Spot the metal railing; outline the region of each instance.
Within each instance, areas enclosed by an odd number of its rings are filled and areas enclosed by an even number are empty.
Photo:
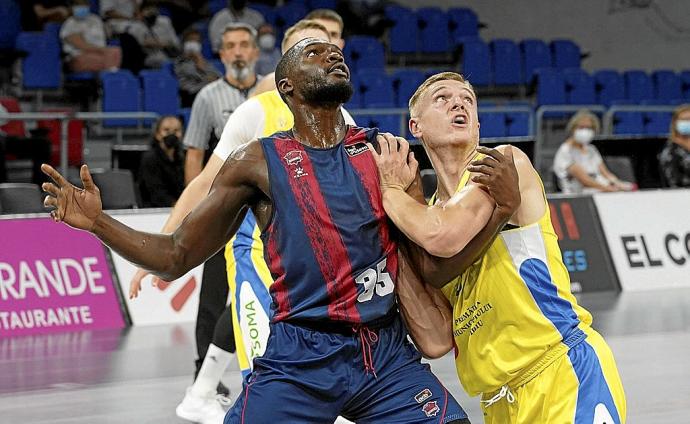
[[[60,121],[61,126],[60,143],[60,171],[63,175],[67,175],[68,169],[68,122],[71,120],[96,121],[100,121],[108,119],[135,119],[139,120],[150,119],[156,120],[161,116],[157,113],[153,112],[40,112],[0,113],[0,119],[5,121],[14,120],[29,121],[29,122],[46,120],[55,121]]]

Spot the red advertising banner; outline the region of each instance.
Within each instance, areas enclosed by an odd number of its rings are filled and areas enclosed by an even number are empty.
[[[124,321],[106,257],[105,249],[98,239],[86,232],[72,229],[65,225],[55,223],[49,218],[0,220],[0,338],[17,335],[58,333],[67,331],[112,328],[123,328]]]

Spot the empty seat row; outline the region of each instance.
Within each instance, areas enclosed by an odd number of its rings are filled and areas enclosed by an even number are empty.
[[[551,68],[559,70],[580,67],[581,53],[579,46],[570,40],[562,39],[553,40],[547,45],[545,41],[534,39],[527,39],[518,43],[508,39],[495,39],[488,43],[477,37],[468,37],[461,40],[462,49],[461,72],[476,86],[507,86],[531,83],[538,69]]]
[[[155,112],[161,115],[177,114],[179,107],[178,83],[176,78],[166,70],[148,70],[140,72],[139,78],[135,77],[131,72],[124,70],[113,72],[102,72],[100,76],[102,81],[103,88],[102,107],[103,112],[133,112],[140,111]],[[137,120],[127,119],[111,119],[104,121],[104,126],[137,126]]]
[[[397,5],[388,5],[385,10],[386,17],[394,24],[389,32],[389,43],[390,51],[395,54],[420,52],[427,53],[440,53],[449,51],[457,45],[463,37],[476,37],[481,25],[475,12],[468,8],[457,7],[450,8],[446,11],[435,7],[426,7],[415,10]]]
[[[538,69],[537,74],[537,105],[592,104],[600,104],[608,107],[617,104],[676,104],[686,101],[690,101],[690,71],[685,71],[679,74],[669,70],[659,70],[649,74],[640,70],[632,70],[621,73],[614,70],[598,70],[591,75],[580,69],[566,69],[561,71],[550,69]]]
[[[623,135],[632,134],[655,135],[664,135],[669,133],[672,112],[657,112],[622,111],[614,113],[613,120],[613,134]]]

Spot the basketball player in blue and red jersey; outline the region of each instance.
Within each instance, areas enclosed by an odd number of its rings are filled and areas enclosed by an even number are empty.
[[[99,194],[85,165],[80,169],[84,190],[73,186],[47,164],[42,169],[55,181],[42,186],[48,193],[44,204],[55,208],[51,213],[54,219],[91,232],[127,259],[169,281],[177,278],[213,254],[233,236],[250,207],[262,231],[266,259],[275,282],[270,288],[273,310],[270,334],[264,356],[255,358],[253,371],[245,381],[244,390],[227,415],[224,423],[329,423],[340,415],[357,422],[440,423],[468,423],[467,415],[429,369],[407,338],[407,332],[397,311],[394,291],[399,261],[397,236],[383,209],[377,167],[366,143],[375,143],[378,131],[346,126],[339,108],[353,93],[341,50],[331,43],[314,38],[302,40],[285,53],[275,72],[278,91],[294,115],[294,128],[243,145],[231,153],[218,174],[209,193],[172,234],[154,234],[135,231],[103,213]],[[456,274],[444,274],[444,269],[458,270],[484,246],[470,244],[462,253],[444,260],[429,257],[416,270],[422,278],[450,280]],[[491,222],[478,234],[493,234],[503,222]],[[517,181],[499,181],[503,184],[517,185]]]

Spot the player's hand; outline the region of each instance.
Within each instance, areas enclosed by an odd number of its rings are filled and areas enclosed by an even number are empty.
[[[396,137],[389,133],[380,133],[377,137],[381,152],[377,152],[370,142],[367,144],[374,157],[379,172],[380,182],[382,189],[391,188],[405,191],[412,183],[416,178],[418,167],[418,163],[409,149],[409,143],[403,137]]]
[[[132,299],[136,298],[141,290],[141,286],[142,280],[150,274],[149,272],[143,269],[138,268],[135,274],[132,278],[130,282],[129,293],[129,298]]]
[[[70,183],[50,165],[42,164],[40,169],[52,179],[53,183],[42,183],[42,189],[49,194],[44,199],[44,206],[54,208],[50,213],[55,222],[63,222],[75,228],[92,231],[96,220],[102,212],[102,204],[99,190],[94,183],[86,165],[81,165],[80,176],[84,188],[80,189]]]
[[[472,177],[472,181],[482,186],[495,200],[497,210],[503,213],[507,216],[512,216],[517,210],[521,202],[518,173],[514,163],[512,147],[508,145],[503,154],[496,149],[479,146],[476,151],[486,155],[486,157],[472,162],[467,169],[471,172],[480,174]]]

